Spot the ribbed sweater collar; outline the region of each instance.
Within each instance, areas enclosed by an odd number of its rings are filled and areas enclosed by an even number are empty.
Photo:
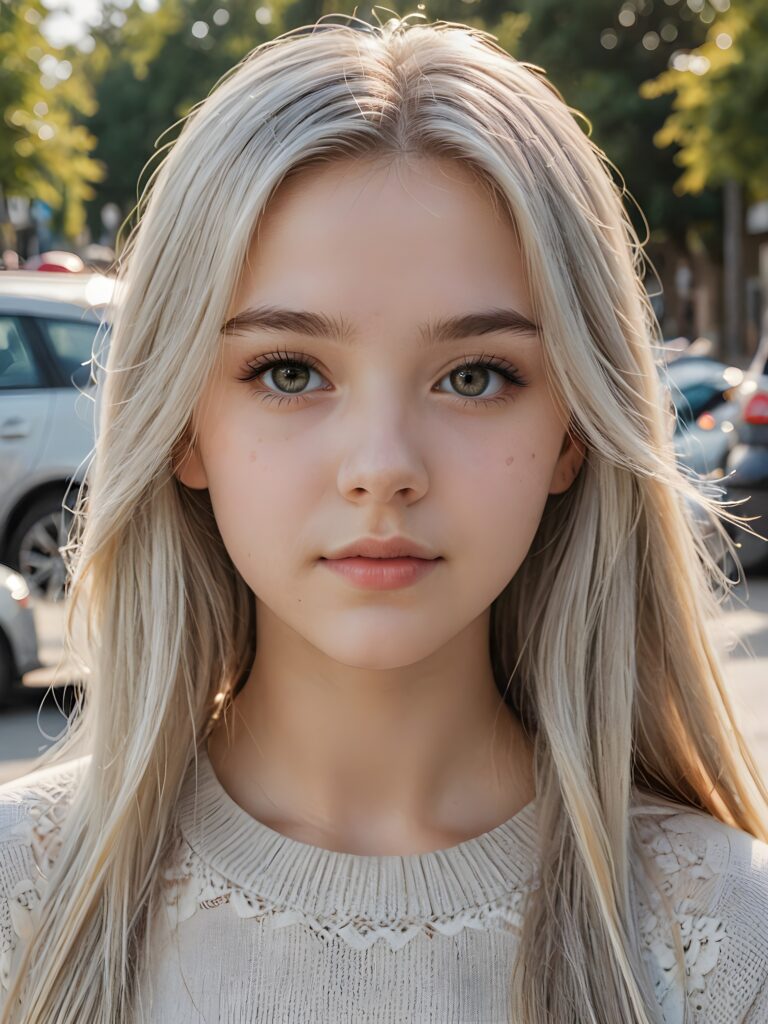
[[[190,764],[183,786],[179,808],[179,825],[184,838],[198,855],[233,884],[276,903],[296,908],[312,915],[357,914],[374,916],[381,920],[449,915],[490,902],[508,892],[528,888],[537,867],[536,804],[533,800],[505,822],[483,834],[442,850],[406,855],[359,855],[324,849],[281,834],[251,816],[230,797],[216,775],[203,742]]]

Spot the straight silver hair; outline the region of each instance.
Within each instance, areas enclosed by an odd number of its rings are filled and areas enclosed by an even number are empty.
[[[630,900],[631,885],[655,885],[653,866],[643,861],[637,815],[697,807],[768,842],[768,795],[736,724],[708,629],[731,582],[707,550],[687,509],[691,500],[712,515],[724,547],[737,556],[722,522],[742,523],[723,503],[702,493],[677,465],[670,439],[668,400],[659,380],[654,348],[657,326],[641,281],[645,258],[604,154],[594,145],[541,69],[515,60],[487,33],[455,23],[334,24],[322,20],[252,50],[183,121],[182,131],[149,179],[138,205],[140,216],[122,254],[95,450],[78,501],[67,557],[71,576],[66,645],[87,674],[86,698],[62,739],[36,763],[40,768],[86,753],[49,878],[1,1023],[118,1024],[134,1020],[136,991],[183,775],[250,668],[255,649],[253,596],[231,561],[219,534],[208,494],[181,486],[173,470],[194,438],[193,412],[219,354],[220,337],[256,226],[273,192],[288,176],[334,160],[425,156],[461,162],[509,214],[522,246],[550,386],[588,455],[570,490],[550,498],[531,550],[492,608],[491,652],[500,690],[535,738],[535,778],[540,828],[541,885],[529,898],[509,991],[510,1016],[520,1024],[649,1024],[661,1021]],[[669,922],[682,970],[680,930]]]

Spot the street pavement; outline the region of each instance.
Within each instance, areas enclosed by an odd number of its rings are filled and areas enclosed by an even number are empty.
[[[725,664],[728,690],[739,725],[754,755],[764,779],[768,779],[768,576],[752,576],[745,585],[739,586],[712,627],[712,635]],[[41,660],[46,667],[25,675],[23,690],[12,706],[0,709],[0,783],[15,778],[29,770],[33,760],[59,736],[67,723],[61,687],[54,684],[68,680],[68,665],[62,657],[61,645],[63,606],[38,605],[35,609]]]

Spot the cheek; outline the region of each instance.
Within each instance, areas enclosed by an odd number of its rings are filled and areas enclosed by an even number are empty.
[[[466,471],[457,476],[450,504],[459,520],[455,524],[467,537],[468,550],[477,551],[479,558],[478,565],[494,566],[498,578],[493,582],[501,589],[516,572],[532,544],[547,502],[552,475],[559,450],[559,435],[541,437],[532,431],[524,431],[518,437],[493,439],[476,452],[474,458],[465,460]]]
[[[217,524],[226,548],[234,564],[252,589],[258,589],[259,582],[285,571],[285,553],[292,550],[305,532],[317,494],[312,481],[318,470],[317,459],[307,459],[288,443],[262,437],[253,428],[237,430],[237,425],[219,421],[215,434],[210,434],[202,449],[211,500]]]

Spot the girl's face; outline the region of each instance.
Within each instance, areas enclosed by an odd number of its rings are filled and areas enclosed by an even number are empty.
[[[541,348],[515,233],[484,191],[458,163],[418,159],[386,163],[356,160],[309,169],[281,187],[266,210],[229,312],[241,322],[221,343],[221,369],[209,380],[196,413],[199,446],[179,469],[179,478],[190,487],[207,487],[226,549],[256,598],[259,626],[278,619],[293,637],[345,666],[392,670],[430,657],[480,620],[517,570],[530,547],[549,494],[566,490],[576,475],[584,453],[573,446],[545,381]],[[416,541],[440,559],[429,573],[409,585],[387,590],[362,589],[327,567],[322,558],[360,538],[394,535]],[[271,327],[252,316],[249,328],[247,310],[271,310]],[[275,365],[255,375],[269,358]]]

